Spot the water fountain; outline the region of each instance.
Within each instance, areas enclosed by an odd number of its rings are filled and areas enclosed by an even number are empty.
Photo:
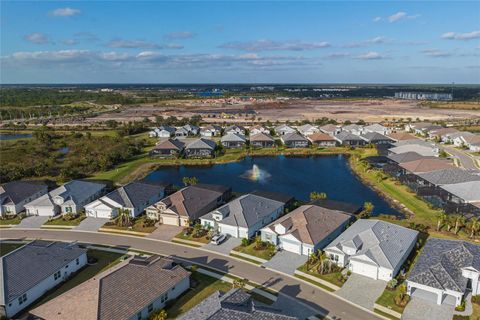
[[[243,178],[251,180],[260,182],[264,181],[271,176],[267,171],[261,169],[255,164],[253,164],[252,169],[248,170],[243,174],[240,176]]]

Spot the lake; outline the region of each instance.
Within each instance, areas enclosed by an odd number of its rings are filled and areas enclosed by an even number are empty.
[[[310,192],[314,191],[326,193],[329,199],[348,202],[360,205],[367,201],[373,203],[375,207],[373,215],[383,214],[402,215],[371,189],[361,182],[351,170],[346,157],[342,155],[328,156],[288,157],[283,156],[269,157],[248,157],[239,162],[206,166],[187,166],[163,167],[151,173],[145,178],[150,181],[163,181],[183,186],[182,177],[197,177],[201,183],[230,185],[234,192],[246,193],[257,189],[282,193],[291,195],[300,200],[308,200]]]
[[[31,138],[32,136],[32,134],[15,134],[5,133],[1,133],[0,135],[0,139],[1,141],[21,139],[24,138]]]

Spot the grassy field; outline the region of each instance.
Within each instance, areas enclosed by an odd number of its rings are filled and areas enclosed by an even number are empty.
[[[45,225],[49,225],[68,226],[78,226],[82,220],[83,220],[87,217],[83,214],[82,214],[77,217],[77,218],[69,220],[64,219],[64,217],[56,218],[57,219],[52,219],[46,222]]]
[[[253,242],[247,246],[243,246],[241,245],[232,249],[235,251],[246,254],[254,256],[265,260],[269,260],[273,257],[274,249],[272,246],[265,246],[265,247],[261,249],[257,249],[255,248],[256,246],[255,242]]]
[[[15,225],[20,223],[21,219],[18,214],[16,216],[10,219],[0,219],[0,225]]]
[[[115,225],[114,222],[109,221],[102,227],[106,228],[118,230],[129,231],[141,232],[146,233],[150,233],[154,231],[157,227],[153,225],[154,226],[151,226],[145,225],[145,220],[147,219],[146,215],[142,215],[137,218],[136,218],[132,227],[123,227]]]
[[[467,101],[461,102],[463,101],[455,102],[438,102],[427,101],[419,103],[423,107],[427,107],[437,109],[447,109],[468,110],[480,110],[480,102],[471,101]]]
[[[121,258],[123,254],[109,252],[105,251],[89,249],[87,253],[88,257],[92,257],[97,259],[97,263],[93,265],[88,265],[82,269],[71,278],[67,281],[61,284],[46,294],[42,296],[42,298],[34,303],[30,308],[31,309],[52,299],[71,289],[84,282],[103,271],[108,269],[121,262]]]
[[[341,274],[341,272],[334,272],[326,274],[319,274],[319,273],[308,270],[307,271],[306,265],[303,265],[298,268],[298,270],[318,278],[325,281],[329,282],[339,287],[342,287],[344,283],[339,278]]]
[[[198,238],[197,237],[193,237],[193,233],[189,234],[190,235],[185,235],[184,231],[181,232],[174,237],[176,238],[189,241],[193,241],[206,244],[210,243],[210,239],[208,237],[208,240],[206,235]]]
[[[25,244],[15,243],[0,243],[0,256],[3,256],[20,247],[24,245]]]

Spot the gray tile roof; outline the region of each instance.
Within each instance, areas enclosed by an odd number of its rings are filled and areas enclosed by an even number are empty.
[[[175,139],[167,139],[157,144],[154,148],[155,149],[164,149],[168,150],[173,149],[178,151],[182,151],[184,149],[185,145],[185,143],[179,140]]]
[[[357,141],[363,141],[360,137],[351,133],[347,131],[343,131],[339,133],[335,135],[334,134],[334,138],[341,142],[350,140]]]
[[[464,241],[430,238],[427,241],[418,259],[410,273],[408,280],[417,283],[431,287],[444,290],[451,290],[464,293],[466,288],[468,279],[462,276],[462,268],[472,267],[480,271],[480,246]]]
[[[59,242],[53,242],[36,240],[0,258],[1,283],[3,293],[0,297],[4,297],[5,301],[0,301],[1,305],[17,298],[32,288],[45,279],[52,276],[56,272],[67,264],[86,253],[86,250],[72,244]]]
[[[400,146],[409,145],[418,145],[432,148],[435,147],[435,143],[415,138],[416,139],[403,140],[395,142],[394,145],[398,147]]]
[[[221,141],[224,142],[246,142],[246,140],[245,136],[240,134],[234,133],[227,133],[226,135],[222,136]]]
[[[445,185],[441,186],[441,188],[458,197],[462,199],[466,202],[475,202],[480,201],[480,181],[471,181],[467,182]]]
[[[410,151],[402,153],[388,155],[387,158],[399,164],[402,163],[428,158],[437,158],[435,157],[426,157],[416,152]]]
[[[226,293],[218,291],[215,292],[196,306],[178,318],[180,320],[292,320],[297,318],[281,314],[278,310],[271,308],[257,305],[252,299],[251,296],[240,289],[232,289]]]
[[[260,133],[255,134],[250,136],[250,141],[254,142],[255,141],[263,141],[274,142],[273,136],[272,138],[269,134],[268,134],[260,132]]]
[[[362,138],[368,142],[383,141],[391,141],[393,144],[394,140],[382,134],[375,132],[368,132],[366,133],[361,135],[361,139]]]
[[[416,241],[418,232],[401,226],[379,220],[369,219],[359,219],[325,248],[327,250],[331,248],[342,251],[342,246],[355,244],[359,249],[355,254],[351,256],[351,259],[356,256],[365,255],[371,259],[375,263],[379,266],[391,269],[395,269],[400,262],[412,243]]]
[[[0,204],[4,204],[10,201],[16,204],[22,201],[43,190],[44,190],[46,194],[47,189],[47,185],[45,183],[38,181],[12,181],[0,186]]]
[[[212,140],[201,138],[196,140],[195,140],[190,143],[186,146],[186,149],[209,149],[214,150],[216,147],[216,143]]]
[[[455,184],[464,182],[475,181],[480,181],[480,173],[477,171],[464,170],[456,167],[451,168],[418,174],[419,177],[435,185],[440,185]]]
[[[138,257],[131,260],[130,263],[107,275],[100,280],[98,312],[98,320],[116,320],[129,319],[142,309],[166,292],[182,280],[190,276],[190,273],[178,265],[175,265],[172,260],[156,256],[152,256],[144,259]]]
[[[296,132],[291,132],[293,133],[288,133],[284,135],[281,137],[282,141],[286,142],[291,141],[308,141],[305,137],[300,134]]]
[[[235,199],[202,217],[205,219],[213,220],[212,213],[216,211],[222,213],[225,218],[220,222],[223,224],[248,228],[254,225],[259,221],[271,215],[275,211],[285,205],[285,203],[252,194],[247,194]]]
[[[434,149],[430,146],[419,145],[415,144],[409,144],[407,145],[403,145],[395,147],[389,149],[390,152],[397,154],[405,153],[410,152],[414,152],[419,154],[423,156],[427,156],[432,157],[437,155],[437,154]]]
[[[106,195],[105,197],[110,199],[123,206],[127,208],[142,207],[146,201],[155,196],[165,191],[166,185],[162,185],[140,181],[136,181],[130,183],[115,190]]]

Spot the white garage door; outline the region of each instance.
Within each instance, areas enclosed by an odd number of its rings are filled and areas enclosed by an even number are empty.
[[[111,210],[92,210],[89,215],[88,211],[87,214],[89,216],[100,218],[111,218]]]
[[[178,224],[178,219],[179,218],[175,217],[162,216],[162,223],[168,225],[173,225],[177,226]]]
[[[378,269],[376,266],[374,266],[360,262],[354,261],[350,261],[351,268],[350,270],[354,273],[362,275],[376,280],[377,279]]]
[[[284,240],[280,240],[280,245],[284,250],[295,253],[300,254],[300,244],[298,243],[288,242]]]

